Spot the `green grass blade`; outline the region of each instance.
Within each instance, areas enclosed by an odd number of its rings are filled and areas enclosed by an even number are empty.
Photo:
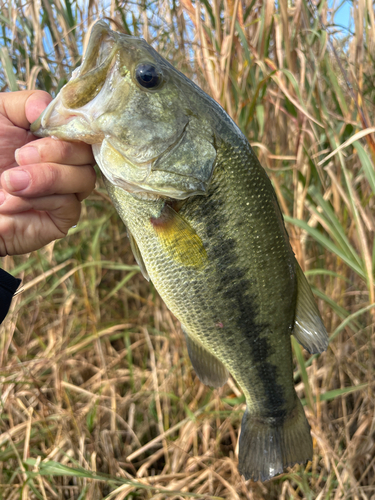
[[[327,201],[323,197],[315,186],[309,186],[309,192],[313,197],[316,202],[317,207],[321,208],[323,212],[318,212],[315,206],[313,209],[315,214],[319,217],[323,217],[328,228],[332,238],[335,239],[338,245],[345,253],[349,259],[353,259],[360,266],[362,262],[361,259],[357,252],[350,243],[342,224]]]
[[[294,336],[291,336],[293,351],[297,359],[297,362],[299,366],[300,370],[301,377],[303,382],[306,399],[306,403],[310,409],[314,410],[314,402],[306,369],[305,360],[303,354],[303,348],[297,341]]]
[[[325,301],[330,308],[336,313],[339,318],[344,319],[348,317],[349,316],[349,312],[344,308],[337,304],[334,300],[321,290],[317,287],[311,286],[312,292],[313,290],[314,295]],[[350,325],[353,330],[360,327],[359,323],[354,322],[353,325]]]
[[[375,308],[375,303],[374,303],[362,308],[354,313],[350,314],[334,331],[330,336],[330,342],[335,339],[340,332],[347,326],[351,323],[350,322],[356,319],[367,312],[368,312],[372,309]]]
[[[101,473],[95,473],[83,468],[66,466],[54,461],[49,460],[38,464],[38,472],[26,472],[27,476],[33,478],[39,475],[44,476],[58,476],[82,478],[98,481],[104,481],[109,484],[113,484],[113,486],[125,484],[132,486],[140,490],[154,491],[160,494],[171,496],[181,495],[183,497],[203,499],[208,498],[215,500],[224,500],[223,497],[211,496],[194,493],[168,490],[119,477],[112,477],[109,475]],[[30,458],[25,461],[28,466],[35,467],[37,460]]]
[[[338,81],[337,75],[332,67],[330,55],[326,54],[325,61],[325,66],[327,70],[328,77],[332,85],[333,90],[335,95],[338,100],[343,116],[347,115],[349,110],[346,102],[345,97],[341,88]]]
[[[362,166],[363,171],[368,181],[371,188],[373,194],[375,195],[375,170],[370,158],[368,154],[365,150],[362,145],[359,141],[355,141],[353,144],[356,150]]]
[[[351,259],[336,245],[328,238],[322,234],[316,229],[309,226],[306,222],[302,220],[296,219],[292,217],[284,215],[285,221],[303,229],[312,237],[325,248],[339,257],[353,270],[363,279],[366,280],[366,275],[363,269],[358,264],[355,260]]]
[[[351,281],[340,274],[330,270],[315,268],[317,269],[310,269],[303,272],[307,276],[311,276],[324,275],[329,276],[340,279],[347,282],[348,284]]]
[[[17,82],[17,79],[15,75],[13,65],[11,59],[10,60],[8,49],[5,47],[0,47],[0,60],[3,66],[3,67],[8,84],[9,88],[11,91],[15,91],[19,90]]]
[[[336,389],[319,394],[319,401],[328,401],[333,400],[337,398],[354,392],[361,391],[367,389],[369,384],[365,383],[366,384],[361,384],[357,386],[344,387],[339,389]],[[304,406],[309,404],[306,397],[300,400]],[[313,401],[316,402],[317,397],[313,396]]]

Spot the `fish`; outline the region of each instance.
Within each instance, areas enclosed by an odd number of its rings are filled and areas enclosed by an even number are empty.
[[[239,440],[239,472],[247,479],[266,481],[296,464],[306,464],[314,455],[309,423],[294,387],[291,335],[310,353],[320,353],[328,348],[328,336],[308,282],[293,253],[278,201],[270,180],[242,132],[221,106],[142,39],[112,31],[105,21],[99,20],[93,27],[82,63],[42,114],[30,127],[37,137],[49,136],[68,141],[83,141],[91,145],[110,197],[126,228],[134,256],[145,278],[152,281],[167,306],[181,323],[192,365],[200,381],[214,388],[223,386],[231,373],[247,400]]]

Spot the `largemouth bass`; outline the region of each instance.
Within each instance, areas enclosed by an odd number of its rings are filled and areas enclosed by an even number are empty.
[[[247,406],[242,422],[239,446],[239,470],[246,479],[266,480],[282,472],[286,467],[305,463],[312,458],[313,451],[309,425],[294,388],[291,342],[291,333],[311,353],[326,350],[328,337],[307,281],[293,254],[275,193],[268,177],[239,128],[218,104],[162,57],[142,39],[113,32],[102,20],[94,25],[82,65],[74,71],[72,77],[31,128],[35,135],[82,141],[91,144],[110,196],[127,229],[134,255],[146,279],[151,279],[166,304],[181,322],[192,364],[200,380],[207,385],[219,387],[225,383],[230,372],[245,394]]]

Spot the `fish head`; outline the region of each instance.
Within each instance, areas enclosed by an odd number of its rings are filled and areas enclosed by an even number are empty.
[[[213,101],[142,39],[112,31],[104,21],[98,21],[93,27],[81,66],[74,70],[72,77],[42,114],[31,126],[31,132],[40,137],[50,136],[67,141],[82,141],[92,145],[95,158],[107,181],[138,196],[165,197],[184,199],[190,196],[205,193],[213,171],[216,158],[215,134],[209,111]]]

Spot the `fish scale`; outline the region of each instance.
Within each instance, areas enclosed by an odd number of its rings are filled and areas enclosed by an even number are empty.
[[[206,200],[188,201],[186,209],[179,212],[193,224],[193,220],[206,220],[206,231],[201,236],[216,274],[211,284],[211,309],[216,305],[221,322],[228,333],[229,346],[222,347],[224,358],[232,344],[235,348],[234,358],[236,366],[229,369],[249,395],[251,401],[258,399],[250,396],[249,387],[256,381],[243,379],[243,368],[239,354],[243,354],[243,362],[247,367],[250,359],[256,359],[264,375],[267,371],[266,361],[270,353],[264,340],[255,341],[265,329],[269,328],[270,310],[277,302],[276,297],[285,291],[285,277],[281,276],[285,269],[285,258],[292,260],[291,250],[282,238],[273,237],[282,233],[280,222],[273,212],[268,215],[256,201],[258,196],[250,195],[251,190],[247,191],[240,204],[233,197],[233,193],[237,193],[241,187],[256,182],[259,188],[260,180],[269,183],[268,177],[254,175],[252,171],[260,168],[256,159],[253,163],[243,159],[249,156],[246,152],[237,156],[237,162],[242,159],[242,169],[236,168],[236,175],[227,172],[226,165],[236,159],[229,146],[225,145],[223,149],[224,155],[215,171],[211,186],[212,194],[209,192]],[[258,259],[256,255],[258,235],[253,232],[256,225],[258,233],[263,231],[256,220],[261,216],[266,226],[273,224],[276,231],[270,233],[269,242],[275,249],[279,247],[280,259],[283,263],[279,270],[272,264],[273,274],[270,280],[275,282],[272,294],[267,287],[266,298],[261,290],[266,287],[267,271],[258,260],[264,255],[264,246]],[[292,300],[289,293],[282,306],[286,316],[282,321],[278,313],[278,323],[283,322],[281,335],[290,335],[289,328],[293,320],[293,310],[290,306]],[[286,353],[290,359],[290,342],[284,342]],[[289,287],[293,288],[295,277],[286,276],[290,279]],[[277,381],[273,380],[274,387],[273,394],[278,394]],[[243,349],[247,339],[250,343],[250,350]],[[283,290],[279,292],[277,282],[283,283]],[[241,350],[236,346],[237,342],[241,342]],[[288,378],[293,375],[289,369]],[[248,255],[256,256],[249,260]],[[241,212],[241,206],[247,208]],[[257,384],[263,385],[260,379]],[[243,336],[239,338],[239,330]],[[276,244],[279,239],[281,244]]]
[[[239,448],[239,469],[246,479],[266,480],[282,472],[286,467],[306,463],[313,456],[310,428],[294,388],[291,333],[312,353],[327,349],[328,337],[306,279],[293,254],[275,193],[268,177],[242,133],[221,107],[142,40],[113,32],[102,20],[94,25],[82,66],[76,69],[72,78],[31,128],[38,137],[51,135],[66,140],[82,140],[92,144],[96,160],[103,173],[107,189],[116,209],[126,226],[134,255],[144,276],[152,281],[168,307],[181,322],[193,367],[201,381],[214,387],[223,386],[230,372],[244,393],[247,405],[242,421]]]
[[[284,406],[293,407],[295,400],[292,376],[290,329],[293,322],[294,312],[292,305],[295,300],[295,275],[291,275],[285,263],[286,257],[293,263],[293,254],[285,238],[278,238],[284,231],[281,220],[273,210],[268,214],[258,202],[258,196],[247,196],[241,203],[247,208],[247,212],[239,212],[239,204],[229,194],[237,191],[236,185],[244,186],[246,182],[269,183],[268,177],[261,174],[254,176],[252,170],[261,168],[255,159],[253,169],[249,168],[249,162],[243,161],[243,169],[236,168],[237,176],[226,170],[228,156],[232,166],[235,155],[227,145],[223,145],[223,158],[219,158],[206,198],[198,197],[187,200],[178,213],[197,232],[207,253],[207,264],[202,270],[176,265],[173,258],[165,260],[165,251],[150,221],[152,217],[158,217],[164,206],[164,202],[159,203],[156,213],[154,203],[134,200],[132,196],[109,186],[109,191],[113,198],[118,212],[129,230],[136,240],[151,279],[168,306],[182,323],[187,334],[200,341],[203,346],[223,361],[246,394],[249,406],[270,417],[284,413]],[[273,272],[269,277],[263,250],[253,261],[248,255],[255,255],[258,245],[258,234],[252,234],[252,226],[257,225],[257,232],[263,232],[258,222],[261,217],[265,226],[273,225],[273,231],[269,231],[268,244],[273,246],[281,264],[278,269],[273,258],[270,266]],[[273,327],[279,338],[280,348],[273,348],[268,338]],[[235,216],[248,236],[245,240],[236,228]],[[268,281],[273,282],[273,292],[269,291]],[[277,327],[271,323],[272,317],[277,318]],[[284,388],[277,380],[287,381]],[[277,316],[272,314],[274,307],[278,312]],[[271,191],[264,189],[265,197]],[[224,328],[216,326],[219,321]]]

